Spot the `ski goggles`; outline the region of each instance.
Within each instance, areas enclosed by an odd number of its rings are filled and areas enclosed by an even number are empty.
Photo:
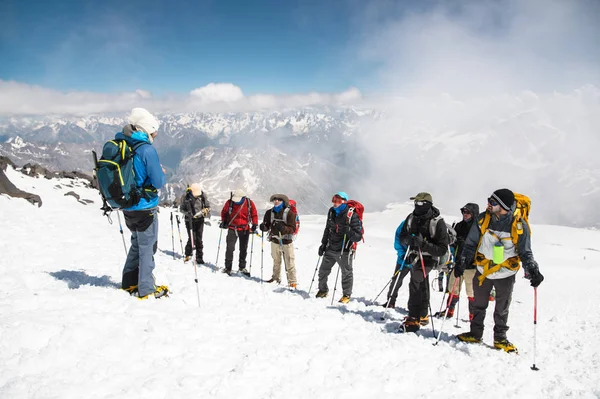
[[[489,199],[488,197],[488,204],[492,206],[493,207],[499,205],[500,205],[496,200],[490,197]]]
[[[332,203],[337,204],[342,204],[344,201],[345,200],[341,197],[337,195],[334,195],[332,198]]]

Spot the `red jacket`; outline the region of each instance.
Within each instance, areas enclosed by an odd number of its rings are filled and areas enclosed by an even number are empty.
[[[227,222],[230,229],[245,230],[249,230],[249,224],[258,224],[258,216],[256,207],[252,200],[244,197],[244,201],[240,204],[227,200],[221,212],[221,220]],[[230,201],[233,205],[230,213]],[[250,209],[251,220],[249,220],[249,207]]]

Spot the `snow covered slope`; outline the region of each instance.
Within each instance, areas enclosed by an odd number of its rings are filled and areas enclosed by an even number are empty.
[[[183,264],[176,226],[174,259],[169,209],[161,209],[159,249],[156,255],[158,283],[169,285],[174,294],[167,299],[140,301],[118,289],[124,253],[116,214],[111,225],[101,214],[98,193],[70,180],[52,180],[29,178],[9,168],[6,175],[21,189],[41,195],[45,205],[37,209],[24,200],[0,196],[0,282],[0,398],[112,398],[135,397],[170,398],[484,398],[597,398],[600,394],[598,359],[600,355],[600,293],[597,282],[600,277],[600,232],[547,225],[533,225],[533,250],[546,279],[539,289],[537,372],[532,371],[533,291],[519,273],[511,307],[509,339],[519,347],[519,356],[456,342],[451,335],[467,330],[468,324],[461,320],[461,329],[446,321],[440,345],[434,347],[429,326],[417,334],[395,334],[405,313],[400,310],[390,312],[387,321],[380,320],[384,310],[371,302],[390,277],[394,267],[393,233],[411,208],[399,203],[382,212],[365,214],[366,237],[356,257],[353,301],[346,305],[314,299],[315,287],[307,294],[318,258],[316,254],[324,223],[324,215],[302,215],[302,227],[296,246],[299,289],[292,292],[281,286],[261,284],[261,241],[256,236],[252,258],[252,278],[222,275],[213,263],[198,268],[201,307],[197,301],[192,264]],[[205,260],[215,262],[220,230],[214,225],[205,229]],[[270,278],[271,264],[269,248],[265,244],[263,278]],[[484,340],[492,342],[492,310],[488,310]],[[84,205],[65,193],[71,190],[96,203]],[[432,292],[432,309],[439,308],[442,293]],[[399,306],[407,303],[407,286],[400,289]],[[464,297],[460,307],[460,319],[468,317]],[[222,266],[225,248],[222,244],[218,267]],[[335,274],[329,278],[332,293]],[[447,215],[448,222],[459,218]]]

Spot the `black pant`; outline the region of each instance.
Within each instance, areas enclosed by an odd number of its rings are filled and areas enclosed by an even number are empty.
[[[244,230],[240,231],[232,229],[228,229],[226,240],[227,245],[226,249],[225,258],[225,268],[228,270],[232,270],[233,254],[238,237],[240,244],[239,259],[239,269],[245,269],[246,265],[247,250],[250,234],[250,230]]]
[[[393,302],[395,302],[397,298],[398,292],[403,283],[405,276],[409,273],[411,269],[405,265],[397,274],[396,271],[402,266],[399,264],[396,265],[395,273],[390,283],[388,294],[388,298]]]
[[[192,246],[191,238],[192,225],[194,234],[193,239],[196,250],[196,259],[198,262],[203,261],[203,243],[202,239],[204,226],[204,219],[203,218],[199,219],[195,219],[191,222],[187,220],[185,221],[188,238],[185,248],[185,256],[192,256]]]
[[[429,274],[433,267],[425,267],[426,276],[424,276],[422,266],[418,263],[411,268],[411,278],[409,284],[409,299],[408,303],[409,317],[418,318],[427,316],[428,312],[429,297],[430,293],[429,288]]]
[[[494,340],[501,340],[506,339],[506,333],[509,328],[507,323],[512,295],[515,282],[515,275],[501,279],[490,279],[486,278],[480,287],[478,277],[482,275],[477,271],[473,279],[474,300],[473,309],[473,317],[470,328],[472,335],[481,339],[484,329],[484,321],[492,288],[495,288],[496,294],[495,298],[494,321]]]

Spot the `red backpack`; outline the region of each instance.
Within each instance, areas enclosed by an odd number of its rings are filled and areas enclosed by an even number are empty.
[[[300,226],[300,220],[299,215],[297,211],[296,205],[296,201],[292,199],[289,199],[289,209],[291,209],[296,215],[296,228],[294,234],[295,237],[298,234]],[[287,214],[284,210],[284,214],[285,214],[282,219],[287,220]]]
[[[363,236],[362,240],[364,243],[364,226],[363,222],[364,206],[359,202],[355,200],[348,200],[347,205],[349,208],[347,213],[348,221],[349,225],[353,213],[356,212],[361,222],[361,233]],[[351,248],[355,253],[357,246],[358,242],[354,242]]]

